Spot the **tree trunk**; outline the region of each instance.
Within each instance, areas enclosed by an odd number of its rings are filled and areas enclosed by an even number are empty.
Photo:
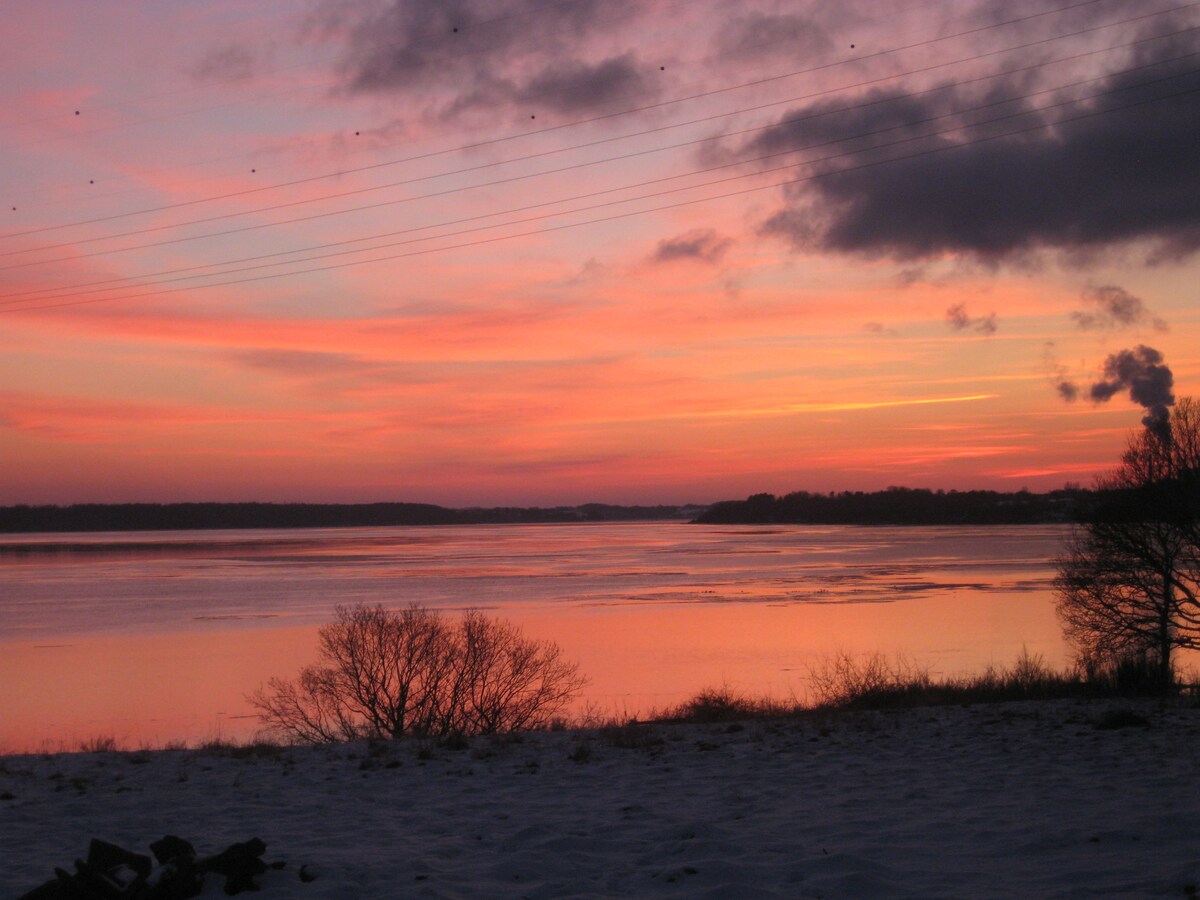
[[[1159,627],[1159,645],[1158,654],[1159,658],[1158,685],[1159,692],[1165,694],[1169,692],[1173,685],[1173,676],[1171,664],[1171,655],[1173,642],[1171,630],[1172,616],[1175,606],[1175,595],[1174,588],[1168,579],[1164,579],[1163,594]]]

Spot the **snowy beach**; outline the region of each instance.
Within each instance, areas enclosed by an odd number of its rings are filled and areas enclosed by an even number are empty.
[[[317,747],[134,751],[0,757],[0,897],[18,897],[84,855],[93,836],[141,853],[166,833],[184,837],[203,855],[256,836],[268,845],[263,860],[287,863],[261,875],[262,896],[307,898],[647,896],[730,897],[1191,897],[1200,883],[1200,796],[1193,779],[1200,760],[1200,708],[1110,701],[1055,701],[860,713],[743,723],[669,724],[472,739],[458,750],[418,741]],[[223,896],[221,878],[209,875],[203,896]],[[316,880],[300,881],[300,865]]]

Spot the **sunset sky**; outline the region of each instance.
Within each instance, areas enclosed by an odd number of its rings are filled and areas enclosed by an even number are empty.
[[[756,2],[752,0],[313,0],[196,0],[102,5],[86,0],[5,3],[0,50],[0,504],[189,500],[420,501],[451,505],[704,502],[762,492],[920,487],[1046,490],[1109,468],[1150,406],[1200,389],[1200,4],[1106,0]]]

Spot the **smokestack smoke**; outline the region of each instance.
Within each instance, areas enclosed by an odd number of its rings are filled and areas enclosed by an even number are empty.
[[[1079,386],[1067,377],[1067,370],[1057,359],[1055,341],[1046,341],[1043,347],[1043,364],[1048,378],[1061,398],[1068,403],[1073,402],[1078,398],[1080,391]]]
[[[1089,397],[1095,402],[1105,402],[1118,393],[1128,389],[1131,400],[1148,411],[1142,422],[1148,428],[1160,432],[1168,427],[1170,408],[1175,402],[1172,371],[1163,363],[1163,356],[1157,349],[1143,345],[1110,355],[1105,361],[1102,380],[1092,384]]]

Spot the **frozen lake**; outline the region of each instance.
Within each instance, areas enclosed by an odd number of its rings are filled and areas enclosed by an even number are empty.
[[[1061,526],[975,527],[710,526],[657,521],[648,523],[11,535],[0,539],[0,749],[25,749],[111,735],[124,744],[249,736],[257,726],[243,697],[272,675],[290,676],[315,657],[315,632],[337,603],[423,604],[450,612],[474,606],[514,620],[531,636],[555,639],[591,680],[583,702],[607,711],[637,713],[676,702],[707,686],[722,685],[783,698],[803,694],[807,668],[832,651],[901,653],[944,674],[1012,661],[1025,647],[1057,664],[1067,660],[1050,597],[1051,563],[1066,530]]]

